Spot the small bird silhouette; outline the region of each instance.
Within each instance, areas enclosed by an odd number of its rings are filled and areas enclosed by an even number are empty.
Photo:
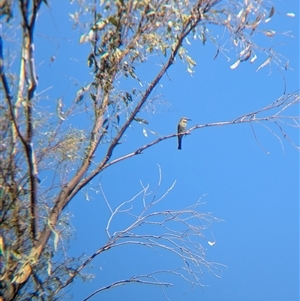
[[[191,119],[184,117],[182,117],[179,122],[177,128],[177,130],[178,134],[183,133],[186,131],[187,121],[191,120]],[[178,149],[181,150],[181,146],[183,135],[178,135]]]

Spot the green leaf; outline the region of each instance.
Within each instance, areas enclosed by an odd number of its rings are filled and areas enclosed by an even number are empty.
[[[76,105],[77,104],[81,102],[83,100],[84,96],[83,94],[79,95],[78,95],[75,100]]]
[[[128,101],[132,101],[132,97],[130,93],[126,92],[126,98]]]
[[[90,95],[93,101],[96,102],[97,100],[96,95],[94,93],[90,93]]]
[[[108,19],[111,24],[117,27],[118,26],[118,22],[116,18],[114,16],[110,16]]]
[[[94,58],[92,52],[89,56],[87,61],[88,67],[91,67],[92,66],[94,62]]]
[[[140,123],[147,124],[148,124],[150,123],[146,120],[138,117],[134,117],[134,120]]]

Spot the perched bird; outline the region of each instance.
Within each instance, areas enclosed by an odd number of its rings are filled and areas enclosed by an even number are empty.
[[[182,117],[179,122],[177,129],[178,134],[183,133],[186,131],[187,121],[191,120],[191,119],[184,117]],[[181,144],[183,136],[184,135],[178,135],[178,149],[181,150]]]

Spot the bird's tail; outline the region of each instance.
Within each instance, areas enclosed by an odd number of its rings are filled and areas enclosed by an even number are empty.
[[[178,137],[178,150],[181,150],[181,147],[182,137]]]

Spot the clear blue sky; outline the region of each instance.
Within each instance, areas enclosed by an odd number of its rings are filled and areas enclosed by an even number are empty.
[[[207,238],[202,241],[209,259],[227,265],[220,280],[204,270],[202,282],[207,286],[184,293],[190,288],[180,279],[170,277],[176,286],[165,290],[170,299],[178,301],[189,300],[217,301],[221,300],[240,301],[299,301],[299,152],[287,141],[283,140],[283,149],[277,138],[260,124],[253,124],[258,143],[249,124],[228,126],[205,128],[195,131],[183,140],[183,150],[178,152],[176,138],[163,141],[136,157],[123,162],[105,171],[97,180],[93,181],[94,186],[100,184],[113,207],[131,197],[141,190],[140,181],[151,184],[151,190],[155,190],[158,179],[158,163],[162,171],[162,182],[159,192],[160,196],[176,179],[176,185],[161,205],[164,209],[185,207],[195,202],[201,197],[204,203],[199,210],[209,212],[225,222],[216,223],[206,232]],[[186,116],[192,119],[189,125],[231,120],[241,115],[258,109],[276,100],[284,90],[284,74],[288,93],[299,90],[299,2],[274,0],[276,12],[272,20],[266,26],[281,32],[291,31],[293,38],[282,35],[270,40],[269,45],[277,44],[276,50],[288,58],[292,70],[280,71],[276,65],[254,72],[265,57],[261,56],[255,64],[243,63],[235,71],[228,68],[235,60],[235,49],[229,54],[230,62],[221,54],[213,61],[216,49],[209,41],[204,47],[197,41],[189,48],[189,52],[197,62],[196,72],[191,76],[185,71],[186,67],[179,61],[172,67],[153,96],[158,96],[162,104],[157,106],[155,114],[145,113],[141,115],[149,120],[147,138],[142,133],[143,126],[138,124],[128,130],[125,142],[116,151],[115,156],[126,153],[157,138],[149,131],[155,131],[160,136],[175,133],[179,117]],[[50,86],[48,105],[55,107],[57,98],[63,97],[65,105],[71,104],[78,89],[89,82],[90,76],[86,63],[89,47],[79,44],[79,32],[73,31],[68,12],[72,12],[73,7],[57,1],[50,1],[51,10],[43,7],[36,30],[36,51],[40,91]],[[120,279],[158,268],[177,263],[173,257],[164,254],[160,257],[154,252],[140,247],[125,247],[110,251],[97,258],[91,271],[96,276],[92,281],[83,283],[79,279],[72,288],[73,300],[81,300],[98,288]],[[90,193],[90,201],[81,192],[66,210],[73,213],[72,224],[78,230],[71,250],[71,254],[92,253],[105,241],[104,227],[109,213],[101,194]],[[130,284],[98,295],[90,300],[164,300],[161,289],[153,286]],[[144,82],[157,68],[154,58],[147,67],[138,69],[138,75]],[[289,136],[299,144],[299,131],[288,129]],[[206,240],[213,240],[212,232],[217,243],[211,248]],[[295,12],[295,18],[284,17],[287,12]],[[290,113],[299,114],[299,107],[290,109]],[[115,227],[121,227],[126,221],[119,220]],[[269,125],[279,135],[277,127]],[[56,57],[55,62],[49,62],[52,56]],[[78,82],[78,86],[72,85],[74,79]]]

